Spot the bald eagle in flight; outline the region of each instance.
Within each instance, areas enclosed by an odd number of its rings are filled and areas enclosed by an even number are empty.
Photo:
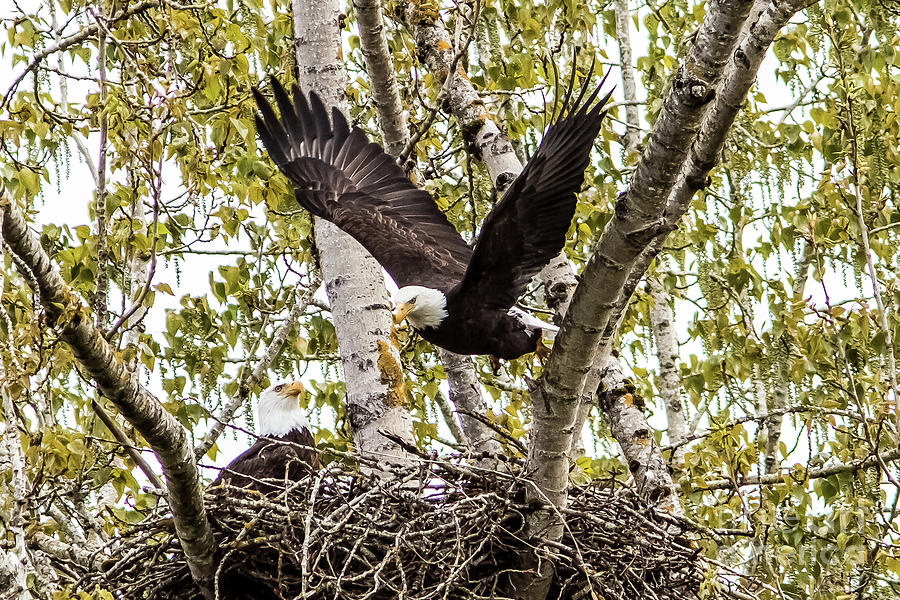
[[[498,359],[511,359],[542,349],[542,332],[555,333],[554,327],[513,307],[531,279],[563,248],[593,144],[606,113],[602,110],[610,94],[597,101],[600,89],[588,90],[592,69],[573,103],[574,72],[560,107],[533,156],[483,222],[476,244],[470,247],[441,212],[429,194],[412,183],[400,166],[358,127],[350,127],[344,115],[334,106],[329,112],[315,91],[306,96],[295,84],[292,100],[277,80],[272,79],[273,94],[281,115],[280,120],[257,88],[252,90],[261,114],[255,115],[258,134],[279,169],[294,183],[296,201],[314,215],[332,222],[362,244],[390,274],[400,289],[394,297],[397,324],[405,319],[429,342],[459,354],[490,355]]]
[[[259,398],[258,411],[259,437],[255,443],[223,469],[212,485],[217,485],[224,482],[237,487],[250,488],[265,492],[284,489],[285,480],[296,481],[318,470],[320,466],[313,436],[298,399],[303,392],[303,385],[297,381],[292,383],[279,383],[265,390]]]

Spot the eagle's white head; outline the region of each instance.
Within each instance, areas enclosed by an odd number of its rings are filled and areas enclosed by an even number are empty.
[[[258,403],[258,420],[259,436],[278,437],[285,435],[294,429],[309,429],[309,424],[300,405],[299,398],[305,389],[299,381],[288,383],[278,383],[265,390],[260,396]]]
[[[426,287],[413,285],[400,288],[392,297],[392,301],[396,309],[394,320],[396,324],[400,324],[404,320],[408,320],[411,326],[417,329],[423,329],[431,327],[437,327],[448,315],[446,308],[447,298],[441,291]]]

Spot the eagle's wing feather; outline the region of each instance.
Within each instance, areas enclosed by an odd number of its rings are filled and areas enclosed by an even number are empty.
[[[548,128],[537,150],[494,208],[485,219],[459,294],[478,299],[479,304],[498,309],[510,308],[525,290],[529,282],[564,246],[565,238],[576,208],[576,194],[581,189],[594,140],[599,133],[605,113],[603,108],[610,94],[596,101],[603,82],[585,99],[590,77],[589,73],[584,87],[571,107],[567,109],[572,88],[570,83],[560,115]]]
[[[472,254],[471,249],[438,208],[429,194],[415,186],[396,163],[378,144],[369,141],[359,127],[350,127],[340,110],[333,109],[330,120],[322,100],[313,91],[308,97],[294,85],[292,101],[279,83],[272,78],[272,87],[281,115],[279,120],[270,104],[257,89],[252,90],[261,113],[256,118],[258,134],[279,169],[295,184],[297,201],[313,214],[332,222],[359,241],[393,277],[398,286],[422,285],[446,292],[460,282]]]

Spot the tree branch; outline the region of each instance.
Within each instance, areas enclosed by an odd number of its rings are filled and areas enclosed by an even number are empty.
[[[96,414],[118,442],[126,451],[132,459],[133,462],[138,466],[154,487],[160,491],[165,492],[165,488],[153,470],[130,440],[114,420],[95,400],[91,401],[92,408]]]
[[[98,39],[99,107],[99,157],[97,165],[97,187],[95,193],[95,210],[97,223],[97,261],[96,288],[92,304],[97,326],[101,330],[107,326],[108,307],[107,309],[109,269],[108,231],[106,203],[108,122],[107,113],[107,39],[105,8],[101,2],[98,12],[93,13],[98,25],[97,35]]]
[[[659,277],[651,276],[648,280],[648,286],[653,303],[650,310],[651,327],[655,342],[659,364],[659,392],[666,410],[668,425],[668,437],[671,444],[678,444],[687,436],[687,428],[681,396],[681,380],[677,365],[678,355],[676,338],[674,328],[674,316],[670,303],[670,296]],[[680,449],[674,455],[675,463],[680,466],[684,457],[684,451]]]
[[[29,546],[36,548],[42,552],[59,560],[75,562],[87,569],[100,570],[107,556],[92,551],[86,550],[77,544],[68,544],[39,531],[30,536]]]
[[[773,473],[761,476],[746,477],[738,480],[727,479],[713,480],[702,485],[694,486],[691,490],[697,492],[730,489],[736,489],[740,487],[777,484],[789,481],[799,482],[822,478],[846,472],[855,472],[863,469],[874,468],[881,469],[883,464],[895,461],[900,459],[900,448],[896,448],[883,454],[874,454],[860,461],[848,463],[840,463],[827,467],[811,470],[801,469],[793,471]]]
[[[611,361],[602,378],[601,387],[597,392],[598,402],[601,408],[609,415],[614,437],[618,441],[640,496],[668,511],[678,516],[683,516],[683,511],[665,461],[644,413],[642,400],[636,396],[633,384],[626,380],[617,361]]]
[[[584,270],[543,373],[532,395],[534,410],[533,442],[528,461],[533,480],[544,496],[555,506],[564,506],[567,496],[568,458],[577,410],[587,376],[596,360],[596,350],[608,355],[608,347],[598,349],[598,343],[612,320],[615,305],[634,263],[652,239],[672,228],[658,218],[665,206],[666,191],[672,187],[698,129],[707,104],[713,99],[716,86],[752,3],[748,0],[720,0],[709,4],[705,20],[697,33],[689,56],[678,72],[637,168],[630,187],[618,200],[614,217],[610,220]],[[555,539],[562,535],[562,525],[551,510],[535,511],[529,520],[529,528]]]
[[[470,447],[474,453],[488,455],[503,455],[503,449],[494,431],[480,420],[469,415],[473,414],[483,416],[487,415],[487,404],[483,396],[481,386],[471,357],[458,355],[439,348],[438,353],[447,375],[451,393],[451,399],[456,407],[457,417]]]
[[[17,589],[24,599],[33,597],[28,589],[27,580],[31,562],[27,552],[25,531],[29,520],[27,514],[28,503],[27,496],[31,486],[25,471],[25,456],[19,439],[13,402],[8,392],[5,368],[0,362],[0,396],[4,418],[2,434],[0,438],[0,451],[8,457],[11,473],[12,505],[6,525],[12,537],[12,548],[8,553],[4,564],[0,563],[0,573],[7,573],[10,580],[8,584],[11,589]]]
[[[626,131],[623,137],[623,144],[627,155],[637,151],[640,140],[640,124],[636,94],[636,82],[633,65],[630,37],[630,27],[631,17],[628,5],[628,0],[616,0],[616,37],[618,42],[626,115]]]
[[[204,507],[197,469],[185,430],[151,393],[146,390],[119,360],[93,323],[85,306],[70,290],[35,237],[29,232],[22,214],[4,193],[0,203],[4,239],[11,249],[28,268],[39,288],[41,302],[47,315],[47,322],[57,330],[59,335],[71,348],[75,357],[92,377],[100,390],[134,426],[150,445],[162,465],[168,490],[168,500],[173,513],[176,531],[193,578],[207,598],[212,598],[215,545]]]
[[[0,110],[5,107],[19,83],[31,72],[37,68],[43,60],[55,53],[61,52],[94,36],[99,32],[99,24],[95,23],[86,26],[78,32],[66,38],[47,48],[35,53],[32,59],[23,71],[13,81],[0,103]],[[146,0],[131,7],[110,19],[110,23],[129,18],[148,9],[162,4],[162,0]]]
[[[370,87],[383,139],[383,144],[386,151],[393,156],[399,156],[409,139],[409,131],[404,117],[394,69],[384,31],[381,0],[353,0],[359,26],[361,50],[365,60],[365,68],[370,80]]]

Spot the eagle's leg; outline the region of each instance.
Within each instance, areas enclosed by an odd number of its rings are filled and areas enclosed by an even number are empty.
[[[539,337],[536,344],[535,354],[538,358],[542,365],[544,364],[547,359],[550,355],[552,349],[543,343],[543,339]]]
[[[490,362],[493,374],[496,376],[499,372],[501,365],[500,359],[493,355],[488,356]]]

